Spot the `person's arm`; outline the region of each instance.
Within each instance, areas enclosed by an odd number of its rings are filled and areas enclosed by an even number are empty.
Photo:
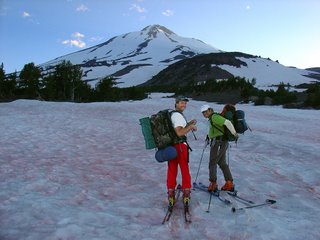
[[[177,135],[177,136],[181,137],[179,136],[185,136],[188,132],[192,130],[192,131],[196,131],[197,130],[197,126],[196,128],[195,124],[189,124],[185,127],[183,127],[179,126],[175,128],[175,131]]]
[[[227,119],[226,119],[224,123],[224,124],[235,137],[238,137],[238,135],[231,121]]]
[[[178,136],[185,136],[188,132],[192,130],[196,131],[197,129],[195,125],[196,124],[196,120],[191,120],[188,124],[186,121],[184,117],[181,113],[174,112],[171,117],[171,118],[173,125],[174,128],[177,135]]]

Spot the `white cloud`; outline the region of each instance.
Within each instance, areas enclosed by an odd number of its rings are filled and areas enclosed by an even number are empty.
[[[246,8],[248,10],[252,9],[251,8],[250,5],[247,5]]]
[[[36,19],[29,13],[25,11],[24,11],[21,16],[25,19],[30,23],[39,25],[41,23]]]
[[[79,48],[83,48],[86,47],[86,43],[81,39],[84,38],[85,35],[78,32],[76,32],[71,35],[72,37],[72,39],[69,39],[62,41],[62,44],[67,45],[74,46]]]
[[[23,18],[26,18],[31,17],[30,13],[27,12],[23,12],[22,15]]]
[[[76,11],[79,11],[84,12],[90,9],[86,6],[87,5],[81,4],[80,6],[76,8]]]
[[[77,38],[83,38],[85,35],[78,32],[76,32],[72,34],[72,37]]]
[[[136,4],[132,4],[130,8],[130,10],[133,10],[139,12],[137,13],[142,13],[146,12],[146,9]]]
[[[168,9],[163,12],[162,13],[163,15],[168,17],[173,15],[175,13],[171,10]]]
[[[70,39],[72,40],[65,40],[61,43],[64,44],[69,44],[70,46],[74,46],[80,48],[84,48],[86,45],[86,43],[79,39],[78,40],[74,39]]]

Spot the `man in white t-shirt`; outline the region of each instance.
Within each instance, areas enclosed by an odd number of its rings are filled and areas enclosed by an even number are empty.
[[[178,165],[180,166],[182,181],[183,200],[185,207],[188,207],[190,203],[190,199],[191,179],[188,162],[188,158],[189,156],[186,135],[189,131],[197,131],[196,120],[187,121],[183,114],[183,112],[186,108],[188,100],[187,98],[179,95],[176,99],[175,108],[176,111],[172,113],[171,118],[174,129],[179,139],[179,143],[175,144],[174,146],[177,152],[177,156],[175,159],[168,161],[167,181],[168,195],[169,206],[173,206],[175,199],[175,189],[177,184],[176,180],[178,171]]]

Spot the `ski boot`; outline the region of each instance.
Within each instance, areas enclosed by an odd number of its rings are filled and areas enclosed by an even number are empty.
[[[211,181],[210,185],[208,187],[208,191],[211,192],[216,192],[218,189],[218,183],[217,185],[216,181]]]
[[[175,189],[168,189],[168,208],[171,209],[172,209],[174,204],[175,204]]]
[[[227,180],[224,186],[221,187],[221,191],[227,191],[234,192],[234,185],[232,180]]]
[[[190,205],[190,192],[191,192],[189,188],[185,188],[187,189],[183,189],[183,201],[185,210],[188,210]]]

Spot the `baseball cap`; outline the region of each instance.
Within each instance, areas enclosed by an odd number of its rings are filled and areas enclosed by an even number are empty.
[[[209,105],[205,104],[206,105],[201,106],[201,112],[207,111],[207,110],[211,108]]]
[[[175,102],[184,101],[188,102],[189,101],[187,97],[180,95],[178,96],[177,96],[175,100],[177,101]]]

